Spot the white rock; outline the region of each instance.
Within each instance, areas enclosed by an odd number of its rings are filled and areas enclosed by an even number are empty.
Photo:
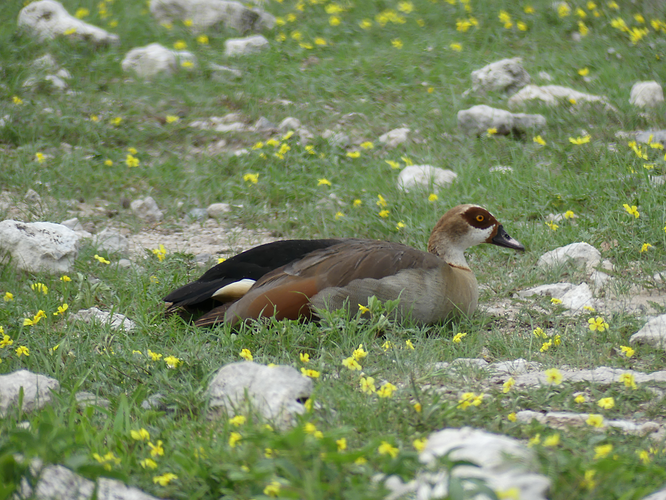
[[[40,500],[89,500],[93,498],[100,500],[157,500],[157,498],[147,494],[136,488],[127,486],[118,480],[100,477],[96,484],[61,465],[49,465],[42,468],[42,464],[33,459],[30,468],[33,475],[38,478],[34,490],[27,481],[23,480],[20,487],[20,498],[34,498]]]
[[[387,148],[395,148],[400,144],[405,143],[408,139],[408,135],[411,129],[402,127],[404,128],[400,128],[394,129],[384,134],[379,137],[379,142],[386,145]]]
[[[98,406],[105,408],[109,408],[110,402],[106,399],[100,397],[93,393],[84,391],[80,391],[75,394],[75,398],[79,407],[83,408],[89,406],[93,405]]]
[[[278,126],[278,129],[285,132],[289,130],[296,130],[300,129],[302,125],[300,121],[296,118],[292,117],[288,117],[282,120]]]
[[[350,142],[349,136],[342,132],[335,132],[331,130],[327,129],[322,134],[322,138],[328,141],[331,146],[344,148],[348,146]]]
[[[659,490],[643,498],[643,500],[666,500],[666,488]]]
[[[100,477],[97,481],[97,494],[96,498],[99,500],[158,500],[158,498],[147,494],[135,487],[125,485],[120,481],[113,479]]]
[[[20,370],[4,375],[0,375],[0,417],[4,417],[10,408],[16,406],[19,402],[19,398],[20,390],[23,389],[22,411],[27,412],[41,408],[51,401],[51,391],[58,391],[60,386],[58,381],[52,378],[46,376],[33,373],[27,370]]]
[[[146,46],[134,48],[127,53],[123,59],[121,65],[125,72],[133,72],[139,77],[145,79],[149,79],[157,75],[172,75],[178,71],[182,63],[186,61],[196,64],[196,59],[193,54],[187,51],[177,51],[168,49],[157,43],[153,43]]]
[[[659,371],[648,374],[627,369],[611,368],[602,366],[591,370],[560,370],[563,381],[578,382],[585,382],[603,385],[617,384],[621,383],[620,378],[621,374],[629,373],[633,375],[636,383],[662,382],[666,381],[666,371]],[[525,386],[548,385],[545,371],[523,374],[515,379],[516,386]]]
[[[457,117],[458,125],[463,132],[468,135],[479,135],[486,134],[489,129],[493,128],[497,130],[497,134],[502,135],[507,135],[513,132],[524,132],[531,129],[540,129],[546,126],[546,119],[542,115],[518,114],[514,114],[508,111],[495,108],[485,105],[478,105],[466,110],[462,110],[458,112]]]
[[[293,425],[294,416],[305,412],[304,402],[311,396],[313,385],[312,380],[303,376],[293,367],[285,366],[270,367],[251,362],[238,362],[227,365],[220,369],[211,382],[207,390],[210,409],[218,408],[226,412],[230,417],[236,414],[245,412],[249,409],[259,412],[263,417],[272,421],[281,428],[287,428]]]
[[[129,254],[129,239],[118,232],[110,228],[105,228],[105,229],[93,237],[93,242],[99,250],[105,251],[111,253],[117,253],[125,255]]]
[[[397,184],[398,188],[405,192],[409,192],[411,188],[418,187],[426,189],[432,188],[436,190],[442,189],[451,185],[457,177],[456,173],[450,170],[446,170],[428,165],[412,165],[404,168],[400,173],[398,177]]]
[[[307,144],[311,142],[314,138],[314,134],[307,129],[305,128],[300,128],[296,131],[299,137],[301,145],[302,144]]]
[[[509,107],[516,107],[521,106],[532,100],[538,100],[549,106],[554,106],[566,101],[568,105],[571,99],[575,100],[576,104],[591,103],[599,103],[603,104],[605,108],[615,110],[610,104],[605,96],[598,96],[577,91],[566,87],[555,85],[540,86],[534,85],[527,85],[511,97],[508,101]]]
[[[552,412],[544,413],[528,410],[524,410],[516,413],[517,422],[527,424],[534,420],[550,427],[566,430],[571,427],[589,427],[586,422],[590,414],[586,413],[560,412]],[[604,419],[602,427],[596,429],[601,430],[609,428],[615,428],[627,434],[632,434],[642,436],[659,431],[660,427],[658,423],[649,421],[639,424],[625,420],[608,420]]]
[[[492,363],[485,368],[497,375],[502,375],[515,376],[534,371],[541,370],[542,366],[541,363],[533,362],[529,362],[522,358],[515,359],[517,360]]]
[[[227,79],[233,78],[234,79],[241,78],[244,74],[239,70],[227,66],[211,63],[209,67],[213,73],[212,78],[216,81],[223,81]]]
[[[630,337],[630,343],[647,344],[660,349],[666,349],[666,313],[650,320],[637,332]]]
[[[643,82],[638,82],[633,85],[631,91],[629,102],[638,107],[654,107],[663,103],[664,99],[663,90],[660,84],[655,81],[647,81]]]
[[[588,272],[591,272],[595,266],[599,264],[601,260],[601,254],[597,249],[585,242],[576,242],[545,253],[538,260],[537,265],[542,268],[555,266],[563,264],[572,259],[577,266],[585,265]]]
[[[93,306],[91,309],[81,310],[69,317],[69,321],[82,321],[87,323],[107,325],[114,330],[124,330],[129,333],[137,328],[134,322],[121,314],[103,311]]]
[[[548,73],[544,71],[540,71],[538,74],[538,78],[544,81],[550,82],[551,80],[552,82],[552,76]]]
[[[584,306],[592,306],[593,300],[593,296],[589,286],[586,282],[579,285],[568,291],[561,297],[562,305],[566,308],[575,312],[579,312],[582,311]]]
[[[419,460],[433,470],[438,458],[446,455],[453,460],[470,461],[479,467],[463,465],[453,468],[453,475],[461,477],[482,479],[493,491],[506,491],[513,488],[518,489],[518,499],[545,500],[551,481],[546,477],[537,473],[540,467],[534,452],[515,439],[466,427],[461,429],[447,429],[431,434],[428,438],[426,447],[420,455]],[[435,472],[423,471],[418,473],[415,479],[405,484],[393,478],[384,484],[391,490],[387,500],[402,498],[431,499],[447,497],[449,477],[444,469]]]
[[[75,217],[76,218],[69,219],[61,222],[62,225],[70,229],[82,238],[91,238],[92,234],[85,230],[79,219]]]
[[[272,29],[275,23],[275,17],[261,10],[247,8],[239,2],[219,0],[151,0],[150,5],[151,13],[159,23],[166,23],[181,22],[187,19],[192,21],[192,29],[197,32],[207,31],[220,25],[228,28],[232,28],[242,33],[249,31],[260,31],[266,29]]]
[[[536,295],[543,296],[547,296],[559,299],[568,292],[576,287],[576,285],[569,283],[557,283],[553,284],[546,284],[517,292],[515,295],[519,297],[524,298]]]
[[[119,37],[102,29],[84,22],[70,15],[60,3],[54,0],[40,0],[29,4],[20,11],[18,18],[18,26],[26,30],[41,40],[53,39],[63,35],[73,39],[85,41],[96,45],[119,44]]]
[[[149,222],[157,222],[163,220],[163,215],[153,198],[149,196],[144,199],[138,199],[131,202],[130,207],[133,212],[136,216]]]
[[[605,273],[600,271],[594,270],[590,276],[590,281],[595,289],[595,290],[599,290],[605,288],[610,282],[611,277]]]
[[[227,39],[224,44],[225,46],[225,55],[229,57],[234,56],[246,55],[258,52],[269,48],[269,43],[267,39],[260,35],[255,35],[250,37],[231,39]]]
[[[653,130],[651,131],[642,131],[631,134],[635,136],[636,141],[644,143],[660,143],[666,147],[666,130]]]
[[[30,272],[69,273],[78,254],[78,247],[80,236],[70,229],[60,224],[45,222],[25,223],[12,220],[5,220],[0,222],[0,249],[11,254],[13,263],[20,269]]]
[[[522,65],[522,59],[519,57],[509,59],[505,59],[491,63],[484,67],[471,73],[472,85],[472,90],[485,92],[490,91],[502,91],[511,94],[530,83],[530,77]]]
[[[39,69],[49,70],[56,69],[58,66],[56,59],[50,54],[48,53],[34,60],[31,64],[32,68]]]
[[[224,203],[215,203],[208,206],[206,210],[209,217],[214,218],[218,218],[222,216],[222,215],[231,211],[231,205]]]

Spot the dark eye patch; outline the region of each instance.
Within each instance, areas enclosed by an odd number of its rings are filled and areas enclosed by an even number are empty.
[[[481,229],[486,229],[496,224],[496,220],[493,215],[486,210],[480,207],[470,207],[463,215],[463,216],[471,226]]]

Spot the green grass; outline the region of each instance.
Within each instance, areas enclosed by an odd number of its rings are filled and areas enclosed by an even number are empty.
[[[481,203],[529,250],[522,255],[485,246],[469,250],[469,260],[483,288],[481,304],[507,300],[516,290],[559,281],[582,282],[586,275],[568,266],[549,271],[537,270],[536,261],[545,251],[580,240],[595,245],[614,265],[619,289],[628,294],[632,285],[655,287],[651,274],[663,270],[666,216],[662,187],[650,186],[648,175],[665,175],[664,151],[643,146],[647,161],[615,136],[616,131],[666,127],[664,107],[645,112],[627,103],[632,83],[663,76],[666,40],[649,22],[666,18],[663,5],[620,2],[617,11],[598,1],[599,18],[582,2],[571,2],[572,14],[561,19],[546,0],[530,2],[536,13],[526,14],[521,3],[477,0],[464,4],[442,0],[415,0],[403,23],[378,24],[377,15],[400,4],[392,1],[347,1],[335,27],[321,2],[269,2],[265,9],[287,22],[267,33],[271,49],[248,57],[224,60],[223,41],[239,34],[229,31],[210,32],[205,46],[179,22],[169,29],[155,23],[140,0],[106,2],[109,17],[101,19],[97,0],[63,1],[69,12],[89,8],[88,22],[104,27],[116,20],[120,46],[95,49],[63,38],[39,43],[15,28],[21,1],[0,4],[0,104],[1,189],[17,203],[31,187],[43,197],[41,212],[25,212],[24,220],[64,221],[83,203],[107,202],[114,215],[79,216],[82,222],[145,229],[121,200],[153,196],[166,215],[165,227],[177,227],[191,209],[222,201],[237,206],[225,219],[230,226],[267,230],[281,237],[364,237],[399,241],[424,249],[431,227],[447,209],[461,203]],[[645,319],[622,311],[604,314],[609,330],[591,333],[587,320],[598,313],[572,317],[546,299],[519,300],[515,321],[484,314],[431,328],[386,324],[377,310],[370,320],[331,313],[319,325],[278,322],[247,325],[235,334],[225,327],[203,330],[162,314],[161,297],[202,273],[192,256],[170,251],[162,263],[151,254],[130,270],[93,259],[98,249],[84,245],[68,283],[56,276],[34,275],[0,267],[0,295],[11,292],[15,300],[0,303],[0,324],[14,344],[0,349],[0,374],[24,368],[59,379],[62,388],[52,405],[27,415],[15,409],[0,423],[0,497],[9,497],[24,468],[11,460],[13,452],[65,465],[87,477],[113,476],[155,495],[171,498],[259,498],[275,478],[282,482],[281,495],[293,498],[382,498],[386,493],[370,479],[379,472],[411,478],[419,468],[412,442],[440,429],[467,425],[527,440],[540,436],[536,449],[542,472],[554,482],[549,498],[640,499],[666,482],[666,460],[661,443],[615,431],[595,432],[589,428],[560,430],[511,422],[506,416],[521,409],[602,413],[605,417],[663,421],[663,399],[646,388],[569,384],[503,392],[482,370],[436,370],[434,363],[465,357],[499,361],[523,358],[551,367],[593,368],[602,365],[651,372],[664,367],[665,352],[641,345],[630,359],[619,352]],[[532,137],[460,137],[455,113],[479,103],[506,109],[506,95],[464,93],[471,85],[470,72],[492,61],[519,55],[536,84],[539,71],[549,72],[554,83],[607,97],[618,112],[572,103],[550,109],[533,103],[525,111],[546,116],[545,147],[535,144]],[[222,365],[238,360],[241,349],[250,349],[256,361],[317,369],[313,407],[292,431],[268,431],[256,416],[238,429],[225,420],[209,420],[204,410],[206,385]],[[168,47],[182,39],[198,59],[198,68],[145,84],[122,72],[120,62],[129,49],[156,41]],[[292,137],[251,132],[223,134],[189,128],[189,122],[239,112],[250,125],[263,115],[275,124],[292,115],[316,135],[312,155]],[[387,160],[448,168],[459,174],[456,183],[430,202],[427,189],[402,194]],[[43,85],[29,91],[21,85],[32,74],[31,61],[49,52],[71,75],[71,94],[53,92]],[[127,314],[139,327],[132,334],[67,321],[67,315],[94,306]],[[361,343],[370,354],[362,361],[364,375],[398,386],[391,399],[361,393],[358,374],[341,365]],[[154,471],[141,466],[151,448],[130,435],[143,427],[165,448]],[[377,137],[400,126],[410,127],[413,141],[394,150],[384,149]],[[610,21],[620,16],[633,28],[640,12],[651,32],[635,44]],[[323,131],[337,127],[351,137],[357,159],[319,138]],[[110,400],[109,408],[79,408],[72,396],[82,389]],[[214,61],[243,71],[239,80],[216,81],[207,66]],[[544,352],[531,331],[539,327],[563,341]],[[576,213],[576,222],[562,221],[555,232],[544,223],[548,213]],[[140,402],[157,392],[165,395],[165,410],[143,410]],[[576,43],[570,36],[579,29],[577,7],[584,8],[590,33]],[[485,393],[480,406],[457,408],[464,392]],[[292,148],[280,160],[266,143],[271,137]],[[225,138],[230,154],[196,153]],[[376,452],[383,440],[401,449],[396,459]],[[475,16],[479,26],[457,32],[456,20]],[[152,477],[169,472],[179,477],[165,487],[154,483]],[[136,148],[140,167],[126,167],[127,148]],[[502,8],[512,16],[513,27],[507,30],[497,18]],[[596,459],[594,447],[612,443],[613,453]],[[32,327],[22,323],[41,309],[47,317]],[[379,218],[378,194],[388,201],[389,217]],[[332,193],[342,201],[340,208],[318,205]],[[603,410],[595,403],[606,396],[615,398],[615,408]],[[542,440],[558,431],[561,444],[548,449]],[[100,463],[92,455],[110,452],[120,461]],[[324,434],[321,440],[303,430],[308,421]],[[511,174],[489,173],[490,166],[512,166]],[[183,360],[177,369],[166,368],[167,355]],[[623,210],[624,203],[638,206],[638,220]],[[302,48],[292,35],[297,30],[313,49]],[[592,138],[586,145],[569,142],[585,132]],[[234,448],[228,444],[232,431],[244,437]],[[49,287],[46,296],[30,288],[37,282]],[[70,307],[63,317],[52,315],[64,302]],[[256,185],[242,179],[246,173],[259,174]],[[345,437],[348,449],[339,452],[336,440]],[[585,392],[588,402],[574,403],[577,392]],[[28,357],[15,354],[20,345],[30,349]],[[588,83],[578,73],[584,66],[590,70]],[[251,153],[237,157],[230,152],[242,147]],[[374,22],[368,30],[358,26],[364,18]],[[593,470],[595,483],[585,482],[585,472]],[[362,141],[374,142],[374,149],[359,148]],[[307,365],[299,361],[300,352],[311,356]],[[515,28],[518,20],[527,23],[527,32]],[[468,333],[459,343],[452,340],[457,333]],[[154,362],[147,350],[163,355]],[[651,450],[646,461],[638,453]]]

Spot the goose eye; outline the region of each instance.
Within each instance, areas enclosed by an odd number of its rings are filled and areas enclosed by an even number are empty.
[[[482,215],[478,215],[477,214],[476,219],[479,222],[483,222],[485,219],[486,218]]]

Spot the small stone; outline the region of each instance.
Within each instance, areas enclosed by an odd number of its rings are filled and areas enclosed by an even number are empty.
[[[522,59],[518,57],[493,62],[482,68],[471,73],[473,91],[479,91],[483,92],[494,91],[499,91],[511,94],[530,83],[530,76],[522,65]]]
[[[542,285],[517,292],[515,295],[522,298],[530,297],[535,295],[544,296],[548,296],[554,298],[559,299],[568,292],[575,288],[575,285],[570,283],[557,283],[551,284]]]
[[[58,391],[60,387],[59,382],[52,378],[42,375],[33,373],[27,370],[20,370],[0,376],[0,417],[5,417],[11,407],[15,407],[19,403],[21,388],[23,393],[22,404],[21,410],[25,412],[29,412],[35,409],[39,409],[51,401],[51,391]]]
[[[387,148],[392,149],[403,143],[405,143],[408,139],[408,135],[411,129],[402,127],[404,128],[400,128],[394,129],[384,134],[379,137],[379,142],[386,145]]]
[[[428,165],[412,165],[404,168],[400,173],[398,177],[397,184],[398,188],[405,192],[409,192],[412,188],[417,187],[438,190],[448,187],[454,182],[457,177],[456,173],[450,170],[446,170]]]
[[[24,196],[24,200],[29,203],[33,204],[37,204],[41,203],[41,198],[39,194],[34,190],[30,188],[26,193]]]
[[[257,121],[253,127],[254,132],[255,131],[263,131],[272,130],[276,128],[275,125],[266,118],[262,116]]]
[[[457,115],[458,125],[465,135],[474,135],[479,136],[487,133],[489,129],[495,129],[498,135],[507,135],[513,133],[522,133],[534,129],[540,129],[546,127],[546,119],[542,115],[514,114],[508,111],[494,108],[484,105],[478,105],[466,110],[459,111]]]
[[[542,268],[552,266],[561,265],[571,260],[577,265],[585,265],[588,272],[590,272],[601,262],[601,254],[597,249],[585,242],[578,242],[547,252],[540,257],[536,265]]]
[[[231,28],[240,32],[268,30],[273,28],[275,24],[275,17],[263,10],[249,8],[236,1],[214,0],[150,0],[150,12],[160,24],[167,23],[182,22],[188,19],[191,23],[191,29],[196,32],[209,32],[225,28]]]
[[[129,253],[129,240],[117,231],[110,228],[105,228],[105,229],[93,237],[93,244],[97,246],[98,250],[113,254],[116,253],[125,255]]]
[[[157,43],[153,43],[146,46],[132,49],[124,56],[121,66],[125,72],[133,72],[139,77],[148,80],[158,75],[167,76],[175,74],[182,66],[182,62],[190,62],[196,65],[196,58],[192,53],[185,51],[179,51],[171,50]]]
[[[91,392],[80,391],[75,394],[75,398],[80,408],[85,408],[85,407],[94,405],[96,406],[100,406],[104,408],[109,408],[110,402],[106,399],[99,397]]]
[[[150,396],[145,400],[141,404],[141,408],[147,410],[155,410],[162,411],[166,410],[166,397],[159,393]]]
[[[93,25],[84,22],[69,14],[60,2],[53,0],[40,0],[30,3],[21,10],[18,17],[18,26],[27,31],[41,41],[63,36],[70,39],[86,42],[97,46],[119,43],[119,37]]]
[[[269,48],[269,43],[267,39],[260,35],[257,35],[244,38],[228,39],[224,42],[225,48],[225,54],[227,57],[247,55],[259,52]]]
[[[314,134],[307,129],[305,128],[300,128],[296,131],[299,137],[301,144],[307,144],[314,140]]]
[[[634,105],[641,108],[650,107],[656,107],[664,102],[663,90],[660,84],[655,81],[646,81],[644,82],[638,82],[633,85],[631,91],[629,102]]]
[[[538,78],[544,81],[548,82],[552,81],[552,76],[548,73],[544,71],[540,71],[537,76],[538,76]]]
[[[154,199],[150,196],[143,199],[138,199],[131,202],[130,207],[132,211],[136,216],[149,222],[160,222],[163,218],[163,214],[159,209]]]
[[[96,324],[107,325],[114,330],[125,330],[126,332],[130,332],[136,329],[135,323],[123,315],[122,314],[106,312],[94,307],[85,310],[81,310],[69,317],[69,320],[73,322],[80,321],[91,324]]]
[[[237,362],[225,366],[219,370],[209,385],[207,392],[210,410],[221,409],[229,416],[251,409],[262,414],[264,418],[271,420],[280,428],[290,428],[295,422],[295,416],[305,413],[305,401],[310,397],[313,387],[312,380],[301,375],[295,368],[288,366],[276,366],[270,367],[251,362]]]
[[[327,140],[330,145],[335,147],[346,148],[350,143],[349,136],[341,132],[336,132],[326,129],[322,135],[323,139]]]
[[[209,215],[207,209],[199,208],[193,208],[188,212],[187,216],[186,216],[188,220],[193,221],[202,221],[206,219]]]
[[[630,343],[647,344],[659,349],[666,349],[666,313],[650,320],[638,331],[630,337]]]
[[[591,103],[599,103],[609,110],[617,111],[609,102],[606,96],[598,96],[577,91],[566,87],[555,85],[540,86],[534,85],[527,85],[511,97],[508,102],[509,107],[513,108],[524,105],[530,101],[537,100],[549,106],[554,106],[560,104],[572,105],[572,99],[576,104]],[[576,109],[575,104],[572,109]]]
[[[239,70],[226,66],[213,63],[209,65],[210,70],[213,72],[212,79],[216,81],[223,81],[229,79],[237,79],[242,77],[243,73]]]
[[[131,261],[128,259],[121,259],[119,260],[118,260],[117,264],[119,268],[127,269],[131,267],[132,265]]]
[[[225,214],[231,212],[232,208],[230,204],[224,203],[215,203],[208,206],[206,210],[208,216],[212,218],[220,218]]]
[[[587,283],[583,283],[568,291],[561,297],[562,305],[566,308],[574,312],[582,312],[584,306],[592,306],[593,296],[589,286]]]
[[[278,130],[285,132],[289,130],[296,130],[300,129],[302,124],[297,118],[292,117],[288,117],[282,120],[278,126]]]

